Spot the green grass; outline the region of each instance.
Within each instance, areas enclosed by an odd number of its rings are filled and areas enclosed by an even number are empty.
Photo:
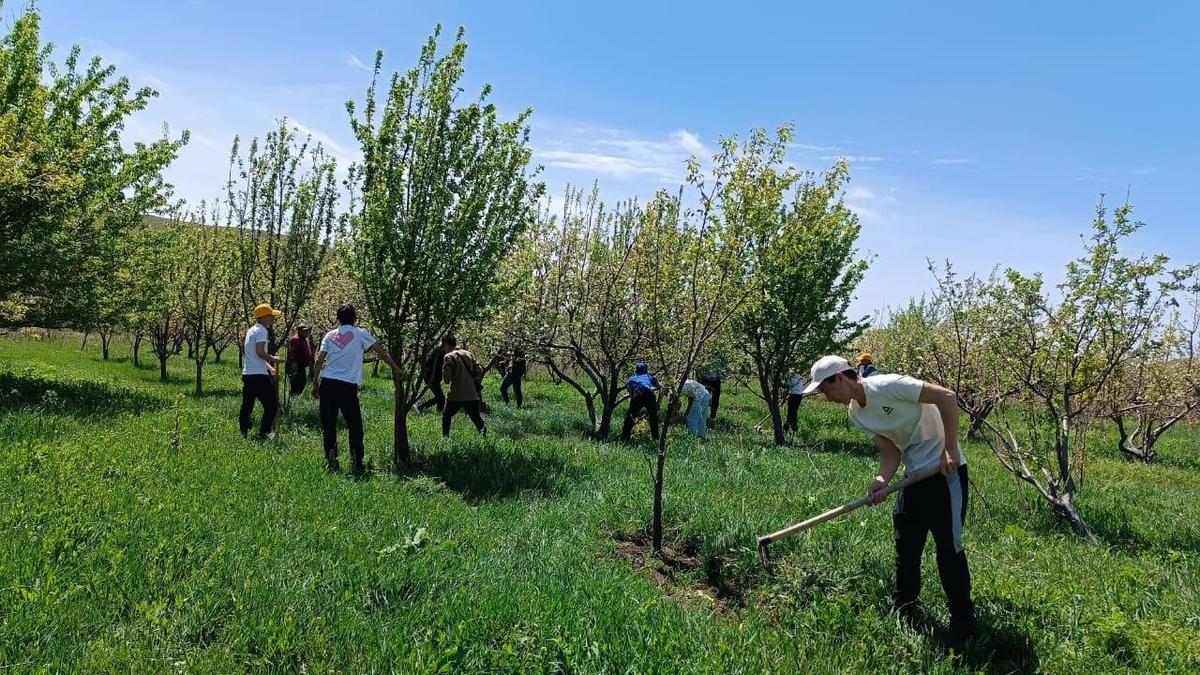
[[[965,533],[982,636],[966,655],[951,656],[938,638],[947,616],[929,543],[922,594],[930,628],[903,628],[889,612],[893,565],[889,509],[866,509],[773,546],[774,572],[756,565],[753,538],[860,495],[875,470],[869,442],[848,428],[844,413],[826,404],[805,404],[800,446],[776,449],[752,429],[764,412],[750,395],[728,393],[707,445],[676,434],[666,473],[666,517],[673,543],[696,556],[698,567],[676,571],[629,560],[627,547],[613,537],[642,531],[650,514],[649,449],[585,441],[582,403],[567,389],[536,379],[528,384],[524,411],[501,406],[495,379],[488,381],[491,434],[480,440],[461,415],[450,442],[441,441],[436,417],[423,415],[412,423],[415,446],[425,463],[399,478],[382,470],[391,454],[390,384],[371,380],[363,391],[371,478],[360,482],[324,473],[314,401],[298,401],[276,443],[241,441],[235,428],[239,381],[233,363],[209,367],[208,397],[187,399],[189,363],[174,357],[171,383],[158,383],[156,366],[136,369],[124,358],[108,362],[72,343],[2,340],[0,348],[0,671],[315,671],[828,672],[1196,671],[1200,663],[1200,465],[1193,431],[1180,430],[1164,441],[1160,466],[1136,466],[1106,447],[1093,448],[1080,507],[1106,543],[1085,544],[1063,527],[978,444],[967,448],[975,488]],[[171,449],[177,415],[181,425],[178,452]]]

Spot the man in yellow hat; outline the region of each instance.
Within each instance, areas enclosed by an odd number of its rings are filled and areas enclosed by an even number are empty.
[[[865,378],[875,375],[879,372],[873,362],[873,358],[871,354],[867,352],[863,352],[858,359],[858,366],[857,371],[860,378]]]
[[[276,371],[272,364],[279,364],[283,359],[268,353],[269,328],[283,314],[265,302],[256,306],[253,312],[256,322],[247,330],[244,345],[242,402],[239,417],[240,430],[243,437],[247,437],[252,427],[251,416],[256,398],[263,405],[263,413],[259,428],[259,439],[264,440],[272,437],[272,428],[278,407],[277,394],[274,382]]]

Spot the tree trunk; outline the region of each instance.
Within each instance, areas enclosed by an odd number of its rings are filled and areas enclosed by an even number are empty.
[[[90,334],[87,330],[83,334],[82,340],[80,348],[80,351],[82,351],[86,348],[88,340]]]
[[[781,410],[780,401],[775,396],[769,396],[767,402],[773,429],[774,441],[776,445],[784,445],[786,442],[786,436],[783,424],[783,418]]]
[[[142,341],[143,337],[139,334],[134,337],[132,344],[132,362],[135,367],[140,367],[140,359],[139,357],[140,345]]]
[[[238,351],[239,356],[238,361],[238,368],[241,369],[244,367],[244,345],[239,342]]]
[[[112,332],[101,331],[100,335],[102,346],[102,358],[104,361],[108,361],[110,356],[110,349],[109,349],[112,336]]]
[[[985,421],[994,408],[994,403],[988,402],[977,408],[973,408],[967,411],[969,419],[967,434],[968,439],[977,439],[980,431]]]
[[[165,353],[158,356],[160,364],[160,381],[168,381],[167,360],[169,357],[169,353]]]
[[[654,479],[654,491],[652,521],[652,543],[655,553],[661,553],[663,536],[662,515],[662,495],[664,480],[665,459],[669,443],[669,433],[671,418],[677,413],[679,406],[679,397],[672,392],[669,397],[667,408],[660,425],[660,435],[658,441],[658,450],[656,467]]]
[[[219,364],[223,361],[221,361],[223,351],[227,348],[228,345],[219,348],[215,345],[213,345],[213,351],[215,355],[215,362]]]
[[[1083,519],[1074,506],[1071,500],[1071,495],[1068,493],[1059,496],[1052,504],[1054,512],[1069,523],[1079,535],[1084,537],[1093,543],[1099,543],[1099,539]]]
[[[203,395],[202,383],[204,359],[197,356],[194,361],[195,365],[195,396],[199,397]]]
[[[393,442],[394,447],[393,458],[393,470],[398,473],[410,464],[411,454],[407,426],[408,407],[405,403],[403,388],[397,387],[395,394]]]
[[[597,440],[605,440],[610,436],[611,432],[612,421],[616,407],[612,400],[606,400],[601,402],[601,408],[599,420],[597,422],[595,407],[593,399],[588,399],[587,402],[589,415],[593,421],[595,431],[594,435]]]

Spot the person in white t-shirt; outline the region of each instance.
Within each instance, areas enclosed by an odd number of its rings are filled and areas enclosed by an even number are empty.
[[[798,411],[803,399],[806,382],[802,375],[797,373],[792,375],[788,382],[787,415],[784,426],[785,430],[796,432],[798,429]]]
[[[336,427],[339,411],[344,419],[348,430],[353,475],[362,476],[365,472],[364,458],[363,425],[358,389],[362,381],[364,353],[371,350],[391,368],[394,377],[398,377],[398,365],[369,332],[356,326],[357,314],[353,305],[345,304],[337,310],[338,327],[326,333],[321,342],[314,366],[314,379],[312,395],[320,401],[319,410],[327,468],[331,472],[339,471]]]
[[[263,414],[260,422],[259,439],[263,441],[272,437],[272,429],[278,406],[275,382],[277,372],[273,365],[280,363],[282,359],[269,353],[269,329],[282,314],[279,310],[274,310],[269,304],[263,303],[256,306],[254,310],[255,324],[248,329],[244,341],[242,402],[239,413],[239,425],[242,436],[247,437],[252,427],[252,416],[255,400],[262,402]]]
[[[810,383],[804,393],[819,391],[830,401],[847,405],[850,419],[871,437],[881,456],[881,466],[868,491],[874,505],[887,499],[883,491],[891,481],[902,461],[907,473],[937,466],[941,471],[902,490],[893,512],[896,553],[896,580],[893,598],[896,609],[910,622],[914,617],[920,586],[920,560],[928,533],[934,537],[939,575],[948,600],[953,640],[960,645],[974,635],[974,611],[970,590],[970,573],[961,537],[967,504],[968,476],[966,462],[958,442],[959,414],[955,391],[907,376],[890,374],[862,378],[849,362],[840,356],[824,356],[812,366]]]

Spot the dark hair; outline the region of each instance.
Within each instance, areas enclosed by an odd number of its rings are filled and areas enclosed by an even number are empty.
[[[354,306],[350,304],[342,304],[337,311],[337,318],[339,323],[343,325],[350,325],[355,323],[357,318],[356,310]]]
[[[452,334],[447,334],[442,337],[442,343],[449,346],[453,348],[457,346],[457,342],[456,337]]]
[[[520,347],[516,347],[513,351],[514,356],[519,357],[524,357],[525,353],[524,349]]]

